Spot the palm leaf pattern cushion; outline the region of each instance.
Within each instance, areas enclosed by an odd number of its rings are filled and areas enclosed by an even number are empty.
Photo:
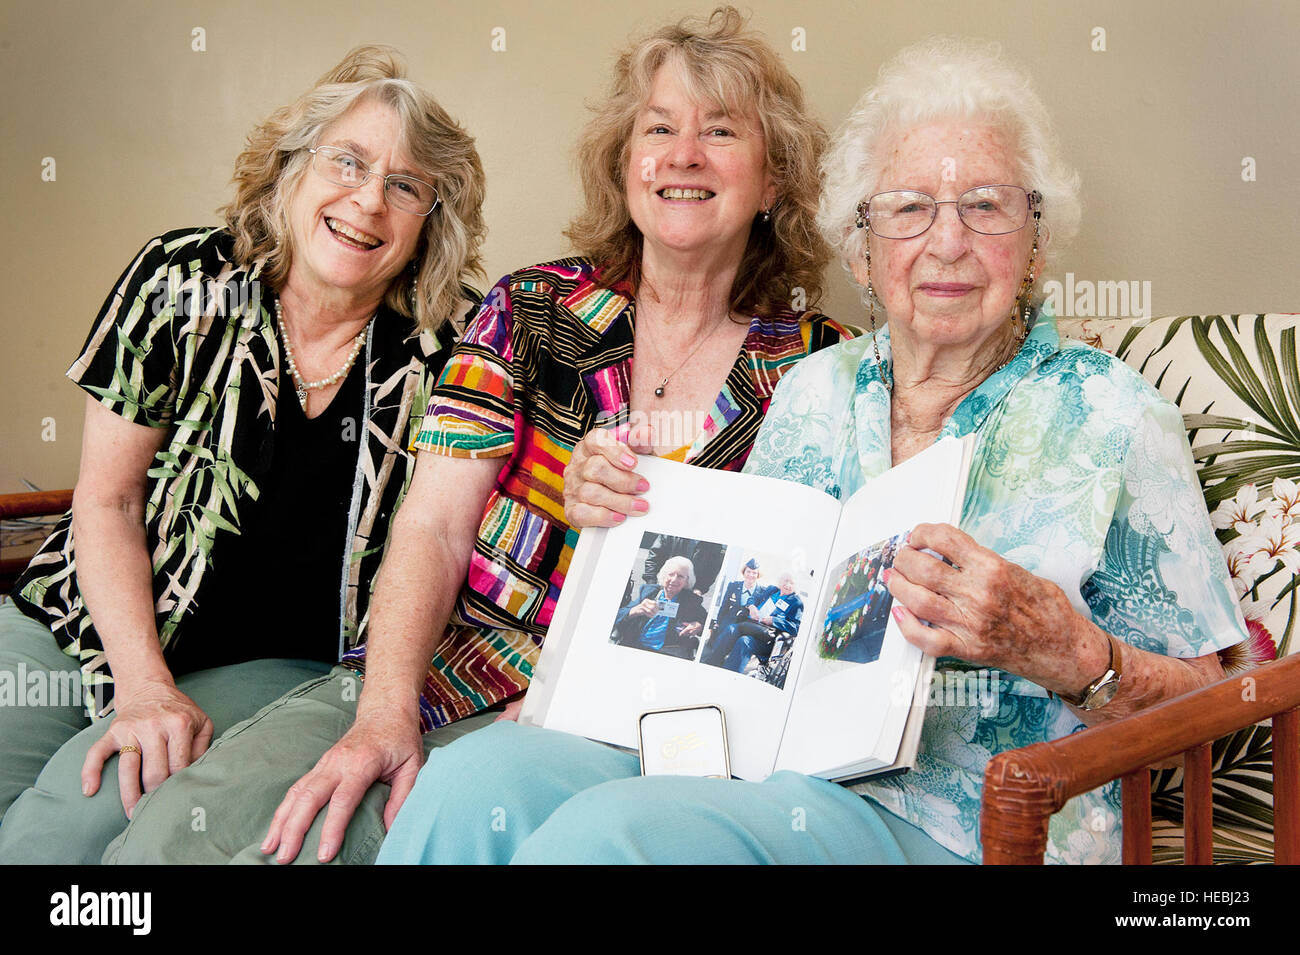
[[[1251,633],[1250,643],[1224,659],[1229,673],[1293,652],[1296,645],[1300,559],[1300,380],[1296,344],[1300,314],[1185,316],[1147,319],[1062,319],[1060,333],[1118,355],[1182,410],[1205,498]],[[1213,743],[1216,862],[1272,862],[1272,823],[1271,730],[1258,724]],[[1182,807],[1181,770],[1164,770],[1153,778],[1154,862],[1174,862],[1182,860]]]

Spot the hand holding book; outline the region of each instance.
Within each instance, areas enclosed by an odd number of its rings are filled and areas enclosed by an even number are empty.
[[[743,778],[761,779],[782,768],[840,780],[909,766],[915,756],[931,662],[890,623],[890,592],[881,579],[911,528],[923,522],[958,519],[973,441],[948,438],[870,482],[845,501],[798,483],[696,468],[653,458],[638,465],[654,482],[652,517],[582,532],[534,676],[521,721],[633,747],[637,718],[648,709],[714,703],[726,710],[735,773]],[[676,626],[667,628],[662,609],[649,616],[647,598],[661,593],[682,602]],[[721,573],[696,579],[689,553],[702,560],[711,550],[720,553]],[[673,539],[672,575],[650,559],[664,539]],[[753,514],[778,509],[787,519],[754,523]],[[690,577],[689,589],[674,590],[673,573]],[[696,623],[699,639],[674,627]]]
[[[629,515],[645,513],[649,508],[646,500],[639,496],[649,490],[649,483],[633,469],[637,466],[637,454],[653,454],[648,427],[640,426],[630,427],[624,426],[615,429],[597,428],[587,433],[575,447],[564,472],[564,511],[566,519],[574,528],[619,526]]]
[[[919,524],[899,551],[886,583],[895,600],[893,614],[905,639],[934,657],[954,657],[969,663],[1001,669],[1026,678],[1054,692],[1072,695],[1106,669],[1109,642],[1098,628],[1077,614],[1059,586],[1009,561],[949,524]],[[1079,623],[1095,633],[1080,632]]]

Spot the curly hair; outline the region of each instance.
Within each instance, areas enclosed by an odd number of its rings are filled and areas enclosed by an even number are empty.
[[[584,208],[564,232],[576,248],[599,264],[601,281],[610,285],[626,280],[635,288],[639,282],[643,238],[630,217],[627,204],[627,180],[634,120],[646,103],[657,71],[668,66],[678,71],[690,96],[698,103],[716,106],[732,117],[755,116],[763,132],[767,167],[778,190],[770,221],[755,220],[731,293],[731,308],[743,314],[769,315],[789,308],[791,296],[800,288],[809,307],[822,296],[822,273],[831,256],[815,224],[819,187],[818,164],[828,136],[820,123],[806,115],[803,89],[769,45],[732,6],[718,7],[707,20],[689,17],[638,42],[619,57],[608,97],[593,108],[594,114],[578,144],[578,166],[585,193]]]
[[[429,332],[463,308],[462,284],[472,276],[483,277],[480,250],[486,231],[481,209],[485,193],[485,175],[473,140],[428,93],[407,79],[400,53],[386,46],[356,47],[294,102],[277,110],[251,132],[234,168],[235,198],[220,210],[235,239],[235,257],[243,263],[265,258],[262,274],[268,283],[278,288],[289,275],[293,253],[287,206],[310,164],[308,149],[316,145],[323,132],[362,100],[380,102],[395,111],[401,131],[399,145],[436,184],[441,201],[425,221],[413,265],[394,279],[385,296],[385,304]]]
[[[1027,75],[1004,58],[998,44],[958,38],[933,37],[903,49],[881,68],[877,83],[866,91],[836,134],[824,161],[824,186],[818,220],[826,238],[848,267],[865,253],[867,235],[855,226],[857,204],[875,193],[890,150],[900,132],[941,119],[980,120],[1006,132],[1015,147],[1023,184],[1043,194],[1041,255],[1039,281],[1057,258],[1061,249],[1077,232],[1082,212],[1079,176],[1062,161],[1047,110]]]

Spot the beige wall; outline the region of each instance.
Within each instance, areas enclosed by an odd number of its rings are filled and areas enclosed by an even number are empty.
[[[226,0],[15,3],[5,0],[0,29],[4,213],[0,252],[0,492],[18,490],[23,477],[45,487],[69,486],[75,478],[81,427],[82,393],[62,377],[110,285],[145,239],[169,228],[214,222],[242,136],[271,109],[295,96],[356,42],[387,42],[405,51],[413,73],[476,135],[488,175],[489,277],[567,251],[560,233],[577,197],[569,147],[585,115],[582,104],[603,89],[615,50],[633,33],[709,7],[709,2],[574,3],[551,0],[391,0],[384,2]],[[1150,281],[1154,313],[1300,310],[1295,220],[1300,209],[1299,4],[1292,2],[1048,2],[1044,0],[809,2],[758,0],[747,7],[803,83],[820,118],[833,129],[888,55],[910,41],[937,32],[997,38],[1034,75],[1086,186],[1083,231],[1063,264],[1082,280]],[[862,318],[856,295],[836,266],[824,310],[853,323]],[[206,53],[190,50],[194,27],[206,30]],[[43,157],[55,158],[56,181],[41,181]],[[490,49],[494,27],[505,27],[506,51]],[[1243,182],[1242,160],[1256,160],[1257,182]],[[806,30],[806,51],[790,48],[794,28]],[[1091,50],[1096,27],[1105,29],[1106,51]]]

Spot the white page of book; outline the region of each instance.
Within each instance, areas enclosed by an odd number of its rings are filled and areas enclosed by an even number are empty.
[[[860,577],[879,581],[872,556],[879,547],[882,554],[918,523],[953,522],[959,515],[961,502],[956,496],[965,483],[964,445],[959,439],[946,439],[873,480],[845,503],[832,549],[815,631],[804,647],[804,659],[799,676],[798,693],[791,708],[777,768],[834,778],[840,768],[862,763],[871,753],[883,766],[894,762],[923,657],[921,651],[904,639],[889,609],[893,599],[880,598],[883,634],[878,620],[862,619],[857,630],[842,647],[822,638],[835,627],[827,625],[827,613],[834,609],[854,606],[852,562],[864,563]],[[837,600],[837,585],[842,580],[848,596]],[[877,733],[854,732],[854,727],[880,727]],[[873,609],[872,600],[866,599],[865,609]]]
[[[648,513],[604,532],[598,558],[585,594],[570,594],[567,584],[560,602],[566,621],[575,617],[559,674],[547,673],[545,726],[632,748],[637,747],[637,717],[648,709],[709,703],[720,704],[727,716],[733,775],[760,780],[771,773],[798,672],[792,668],[781,689],[748,675],[700,663],[700,650],[692,661],[613,642],[610,635],[630,576],[646,535],[657,533],[722,544],[745,553],[755,552],[806,565],[817,589],[808,594],[798,640],[809,634],[840,504],[820,491],[789,482],[692,467],[644,457],[636,468],[651,484]],[[573,599],[582,601],[574,613],[562,606]],[[709,606],[709,623],[717,606]]]

